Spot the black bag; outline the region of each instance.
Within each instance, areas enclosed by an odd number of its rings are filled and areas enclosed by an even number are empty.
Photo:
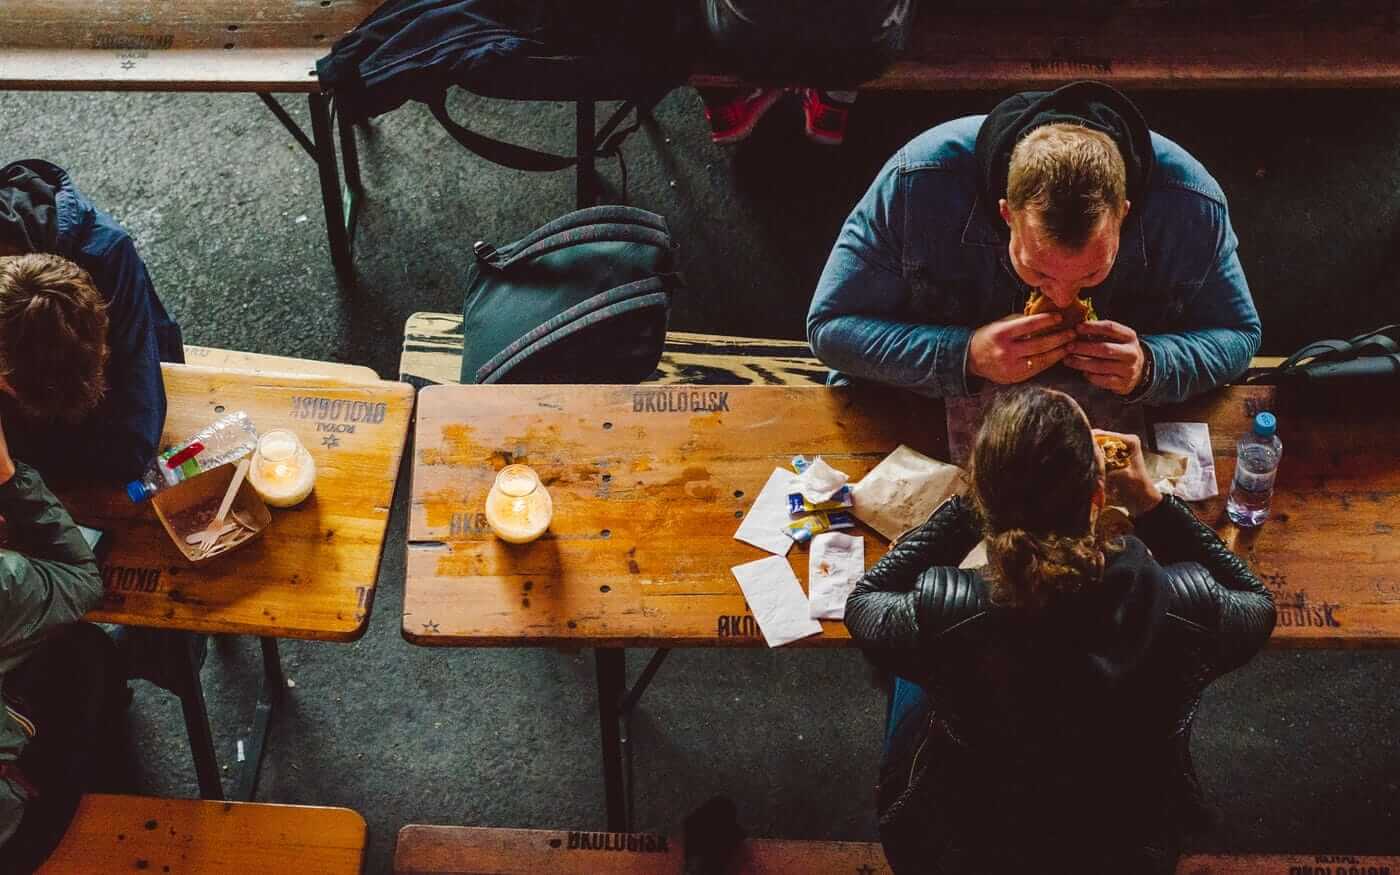
[[[676,269],[677,251],[663,216],[627,206],[600,206],[572,212],[499,249],[485,242],[475,243],[475,262],[469,269],[463,313],[464,351],[460,381],[465,383],[639,383],[654,372],[663,350],[672,292],[684,285]]]
[[[413,99],[427,104],[440,124],[465,147],[498,164],[524,170],[559,170],[577,163],[576,157],[554,155],[478,135],[449,118],[445,104],[447,90],[455,85],[485,97],[542,101],[617,100],[627,101],[604,126],[597,155],[612,155],[629,130],[616,131],[630,109],[651,105],[687,78],[691,61],[686,23],[674,3],[650,0],[388,0],[332,47],[332,53],[316,62],[321,86],[334,95],[338,109],[353,121],[379,116]]]
[[[912,28],[915,0],[705,0],[705,25],[726,66],[732,67],[749,79],[796,79],[806,86],[852,87],[877,76],[906,50]]]
[[[1308,344],[1276,367],[1251,375],[1245,382],[1253,384],[1320,386],[1331,387],[1366,383],[1400,385],[1400,346],[1394,335],[1400,332],[1400,323],[1385,326],[1346,340],[1325,340]]]

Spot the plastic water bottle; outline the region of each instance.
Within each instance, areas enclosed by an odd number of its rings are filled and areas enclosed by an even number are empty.
[[[161,491],[199,474],[242,457],[256,449],[258,434],[251,420],[245,412],[238,411],[223,416],[185,442],[165,451],[152,460],[141,477],[127,484],[126,492],[132,502],[139,503]]]
[[[1261,412],[1254,417],[1252,432],[1242,437],[1237,444],[1237,459],[1234,478],[1227,502],[1227,515],[1236,524],[1249,527],[1258,526],[1267,519],[1277,470],[1282,454],[1282,443],[1277,434],[1277,419],[1271,412]]]

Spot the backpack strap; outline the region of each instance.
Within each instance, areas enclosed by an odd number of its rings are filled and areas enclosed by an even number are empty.
[[[652,212],[635,207],[620,205],[598,205],[570,212],[537,228],[512,245],[519,248],[524,248],[556,234],[592,225],[608,223],[636,225],[653,229],[663,233],[669,233],[669,229],[663,217]]]
[[[434,118],[459,144],[481,157],[496,164],[518,170],[537,172],[558,171],[578,164],[578,157],[553,154],[499,140],[474,132],[452,119],[446,108],[446,90],[426,102]],[[594,151],[595,157],[611,157],[617,155],[622,142],[640,126],[640,119],[628,128],[617,129],[627,115],[637,109],[636,101],[625,101],[604,124],[596,136],[603,144]]]
[[[535,240],[508,255],[504,255],[488,244],[479,242],[473,246],[477,260],[498,270],[506,270],[518,262],[571,246],[589,243],[608,242],[633,243],[669,249],[673,246],[668,234],[654,228],[622,223],[602,223],[570,228]]]

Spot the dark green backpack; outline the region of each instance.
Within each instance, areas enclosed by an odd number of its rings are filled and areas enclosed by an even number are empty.
[[[461,375],[462,383],[638,383],[652,375],[663,351],[672,292],[684,284],[676,271],[677,251],[663,216],[627,206],[609,205],[574,211],[499,249],[485,242],[475,243],[475,262],[469,267],[463,315],[464,351]]]

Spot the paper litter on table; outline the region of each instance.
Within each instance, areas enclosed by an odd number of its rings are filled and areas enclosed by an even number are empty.
[[[731,569],[769,647],[777,647],[822,632],[821,624],[810,617],[808,601],[788,561],[780,556],[772,556],[736,566]]]
[[[848,474],[834,469],[819,456],[807,465],[797,477],[794,491],[799,493],[808,501],[814,504],[829,501],[849,480]]]
[[[1171,492],[1185,501],[1196,501],[1219,495],[1208,423],[1199,422],[1169,422],[1154,424],[1158,451],[1179,454],[1187,457],[1187,469],[1184,475],[1171,486]]]
[[[792,471],[780,468],[775,468],[735,533],[734,538],[780,556],[786,555],[794,542],[783,532],[790,521],[787,498],[797,477]]]
[[[853,487],[854,515],[892,541],[910,529],[926,521],[939,505],[965,485],[964,472],[958,467],[935,460],[901,444]]]
[[[809,577],[810,617],[814,619],[844,620],[845,602],[865,571],[863,537],[836,532],[829,532],[814,536],[809,557]]]

